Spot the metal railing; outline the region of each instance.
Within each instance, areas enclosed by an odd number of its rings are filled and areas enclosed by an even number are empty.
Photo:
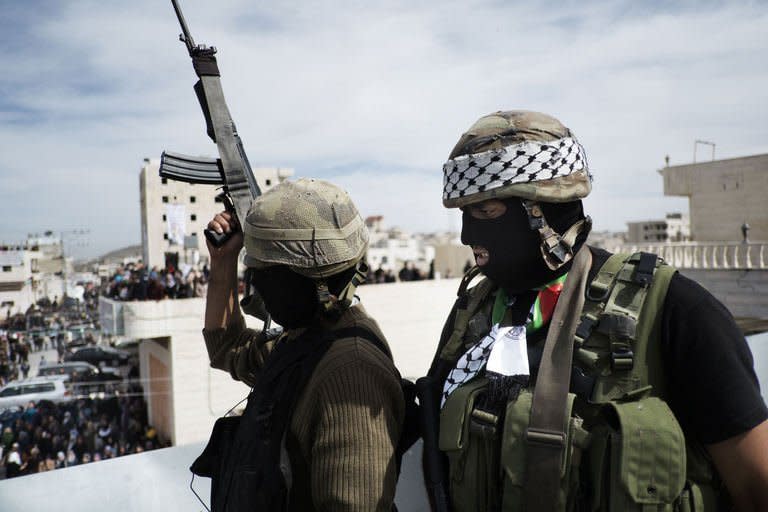
[[[683,269],[710,269],[723,270],[733,269],[740,270],[768,268],[768,242],[669,242],[667,243],[627,243],[614,246],[609,248],[612,252],[626,252],[630,253],[641,251],[657,254],[672,266]]]

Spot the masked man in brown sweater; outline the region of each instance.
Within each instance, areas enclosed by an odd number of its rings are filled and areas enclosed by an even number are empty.
[[[244,414],[225,429],[229,431],[212,484],[212,510],[391,511],[397,478],[395,451],[403,423],[404,402],[398,374],[382,332],[353,293],[365,274],[363,260],[368,244],[368,233],[359,213],[346,192],[327,182],[304,179],[280,184],[256,199],[240,231],[231,215],[223,211],[207,224],[210,230],[234,235],[218,249],[209,245],[211,269],[206,308],[204,337],[212,366],[230,372],[232,377],[253,387]],[[245,243],[246,285],[254,286],[268,313],[285,330],[276,340],[246,327],[238,302],[237,257]],[[242,309],[250,312],[245,300]]]

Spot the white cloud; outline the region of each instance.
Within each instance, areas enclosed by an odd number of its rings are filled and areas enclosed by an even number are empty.
[[[440,206],[440,166],[458,137],[478,116],[500,108],[524,108],[552,113],[569,125],[585,145],[595,176],[595,195],[587,203],[598,229],[622,229],[631,218],[658,216],[684,205],[684,200],[663,197],[657,171],[668,153],[673,164],[690,162],[695,138],[716,141],[718,157],[766,152],[768,70],[761,63],[768,49],[768,12],[759,2],[687,3],[673,10],[630,2],[507,3],[503,2],[356,3],[320,2],[258,3],[242,1],[211,3],[181,0],[196,42],[217,45],[224,88],[253,165],[294,166],[298,174],[336,179],[349,188],[363,212],[384,214],[390,223],[417,230],[444,229],[454,221]],[[182,44],[175,39],[179,31],[170,3],[145,0],[121,4],[91,0],[76,0],[56,6],[56,12],[40,11],[0,38],[22,38],[19,51],[10,53],[0,85],[0,171],[2,175],[0,239],[17,239],[30,230],[92,228],[93,251],[139,241],[138,170],[144,157],[157,157],[164,148],[195,154],[214,152],[192,91],[194,75]]]

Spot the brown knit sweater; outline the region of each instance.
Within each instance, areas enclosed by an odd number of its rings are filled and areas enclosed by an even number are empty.
[[[369,341],[357,337],[336,340],[320,361],[306,387],[299,396],[290,425],[287,448],[292,462],[293,485],[289,499],[291,511],[391,511],[397,478],[394,451],[401,431],[404,414],[404,401],[397,373],[391,360]],[[274,343],[261,344],[255,331],[246,328],[242,319],[227,328],[203,331],[212,367],[228,371],[236,379],[252,385]],[[359,304],[346,310],[331,330],[361,326],[385,340],[377,324]],[[296,338],[302,331],[287,331],[276,343]]]

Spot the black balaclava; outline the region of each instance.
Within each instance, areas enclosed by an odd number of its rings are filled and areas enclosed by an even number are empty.
[[[282,265],[276,265],[264,268],[252,270],[252,283],[263,300],[267,311],[275,321],[285,329],[291,329],[309,327],[314,324],[322,317],[320,303],[317,291],[316,281],[293,271],[289,267]],[[355,266],[340,273],[329,277],[327,281],[329,292],[334,295],[338,295],[355,273]]]
[[[557,270],[551,270],[546,264],[541,253],[541,240],[537,231],[530,228],[527,214],[519,198],[503,199],[507,209],[504,214],[494,219],[476,219],[464,210],[461,238],[462,244],[481,246],[488,250],[489,260],[480,271],[511,294],[516,295],[548,283],[567,272],[570,267],[570,262]],[[564,233],[569,227],[584,217],[581,200],[565,203],[542,203],[542,209],[549,225],[560,234]],[[586,238],[586,233],[580,233],[574,248],[575,253]]]
[[[291,329],[310,326],[317,319],[319,308],[316,287],[313,280],[292,271],[288,267],[281,265],[252,270],[253,284],[263,300],[267,311],[277,323],[286,329]]]

